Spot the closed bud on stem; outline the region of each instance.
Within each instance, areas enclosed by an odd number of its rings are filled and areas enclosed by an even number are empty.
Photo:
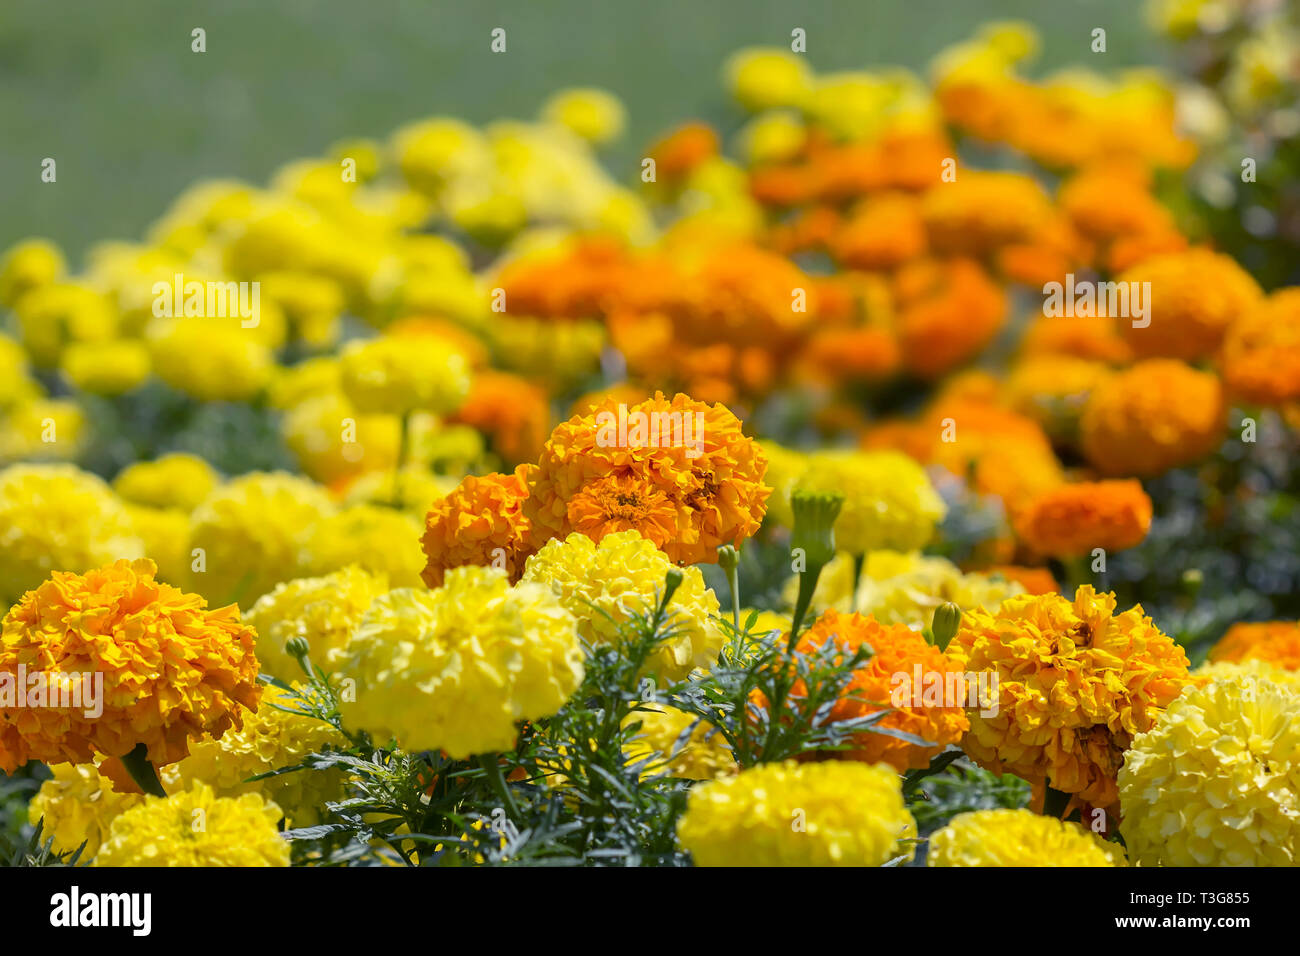
[[[946,602],[938,607],[934,613],[931,630],[935,646],[944,651],[958,631],[962,617],[961,609],[955,604],[951,602]]]
[[[791,545],[792,549],[803,549],[809,569],[823,566],[835,556],[834,527],[844,501],[844,495],[836,492],[816,492],[795,490],[791,498],[794,523]]]

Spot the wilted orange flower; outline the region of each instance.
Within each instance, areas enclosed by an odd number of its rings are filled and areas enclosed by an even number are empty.
[[[1211,357],[1216,354],[1230,324],[1257,304],[1262,294],[1256,281],[1229,256],[1201,248],[1150,257],[1120,275],[1116,281],[1120,283],[1151,283],[1145,327],[1121,319],[1118,326],[1121,335],[1139,357],[1166,357],[1182,359],[1190,362]]]
[[[1049,198],[1036,180],[1029,176],[1014,172],[965,170],[952,182],[938,182],[924,193],[922,211],[931,247],[942,254],[979,256],[992,252],[1002,245],[1024,241],[1034,236],[1052,220],[1053,212]]]
[[[762,483],[767,461],[760,447],[742,433],[740,421],[722,405],[710,406],[679,393],[670,401],[658,392],[654,398],[623,408],[612,398],[556,427],[544,448],[536,471],[529,477],[529,494],[524,506],[536,544],[580,530],[595,540],[607,533],[629,529],[631,516],[641,515],[646,524],[635,528],[678,563],[715,562],[717,547],[725,543],[738,544],[759,528],[771,489]]]
[[[1105,475],[1150,477],[1196,461],[1214,451],[1224,438],[1225,424],[1222,388],[1216,375],[1196,370],[1176,360],[1150,358],[1099,382],[1094,388],[1080,420],[1082,450],[1092,465]]]
[[[494,370],[483,370],[472,379],[468,397],[450,420],[470,425],[490,436],[495,451],[510,465],[535,460],[549,432],[551,422],[548,398],[544,390],[519,376]]]
[[[1208,657],[1212,662],[1241,662],[1251,660],[1264,661],[1287,670],[1300,670],[1300,621],[1267,621],[1263,622],[1242,622],[1232,625],[1223,637],[1209,652]]]
[[[653,144],[648,151],[648,155],[655,160],[657,179],[661,181],[679,180],[706,160],[717,154],[719,149],[719,140],[715,131],[703,122],[688,122],[680,126],[667,136]]]
[[[970,726],[964,708],[970,697],[963,669],[921,635],[903,624],[883,625],[870,616],[837,613],[834,609],[826,611],[800,638],[796,649],[806,654],[831,641],[848,656],[866,644],[873,655],[853,673],[853,678],[828,715],[831,721],[852,720],[892,707],[892,712],[875,726],[901,731],[935,744],[928,748],[888,735],[865,730],[853,734],[850,749],[827,752],[826,756],[872,763],[887,762],[900,772],[929,766],[930,759],[950,744],[958,742]],[[802,682],[796,682],[789,695],[796,702],[808,693]],[[769,704],[761,694],[756,694],[753,703],[764,709]]]
[[[1085,555],[1097,548],[1116,551],[1134,547],[1147,537],[1152,516],[1152,502],[1138,481],[1133,479],[1063,484],[1039,494],[1016,516],[1015,527],[1018,535],[1036,553],[1058,557],[1076,557]]]
[[[430,588],[442,587],[446,570],[465,565],[491,565],[505,570],[512,581],[517,581],[532,550],[529,523],[521,507],[528,494],[527,479],[534,466],[520,464],[512,474],[490,474],[482,477],[468,476],[450,493],[432,505],[427,515],[421,544],[428,563],[420,576]]]
[[[1276,291],[1252,310],[1238,318],[1230,327],[1223,345],[1222,365],[1225,384],[1233,395],[1247,401],[1273,407],[1300,400],[1300,288],[1287,288]]]
[[[4,616],[0,671],[16,682],[20,666],[27,672],[27,706],[0,707],[0,768],[9,774],[28,761],[90,763],[98,756],[121,757],[144,744],[149,760],[158,768],[188,756],[190,740],[221,737],[228,728],[242,728],[243,709],[256,710],[261,697],[253,629],[241,624],[237,605],[211,610],[203,598],[157,581],[152,560],[121,561],[81,574],[59,571],[27,594]],[[92,701],[76,686],[84,674],[86,681],[102,679],[101,713],[93,714]],[[33,675],[43,673],[46,689],[39,706],[32,705]]]
[[[903,193],[877,195],[863,202],[833,235],[831,248],[838,261],[847,267],[866,270],[891,270],[926,253],[927,237],[919,201],[913,196]]]
[[[967,671],[996,673],[1000,698],[996,715],[970,711],[971,729],[961,744],[972,758],[995,773],[1014,773],[1041,788],[1044,784],[1114,813],[1118,808],[1117,772],[1135,735],[1149,731],[1164,710],[1189,683],[1188,660],[1181,648],[1153,624],[1139,605],[1116,616],[1114,594],[1099,594],[1084,584],[1071,600],[1055,594],[1012,596],[992,612],[978,607],[965,613],[947,654]]]
[[[898,314],[898,332],[905,366],[918,377],[932,380],[973,358],[995,337],[1005,321],[1007,309],[1006,295],[975,261],[962,259],[941,260],[919,260],[900,268],[895,280]]]

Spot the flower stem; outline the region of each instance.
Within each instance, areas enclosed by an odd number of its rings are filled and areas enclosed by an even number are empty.
[[[146,746],[141,742],[129,753],[121,757],[120,760],[132,779],[143,792],[150,795],[165,798],[167,795],[160,782],[156,770],[148,758]]]
[[[858,595],[859,584],[865,560],[865,554],[857,554],[853,556],[853,570],[850,600],[850,613],[857,613],[859,600]]]
[[[501,772],[497,753],[479,754],[476,759],[497,794],[502,800],[508,815],[511,819],[517,821],[521,819],[520,812],[512,793]]]
[[[395,463],[393,479],[392,506],[400,510],[403,506],[401,490],[402,472],[408,453],[408,448],[410,440],[410,423],[412,412],[406,411],[400,417],[399,445]]]

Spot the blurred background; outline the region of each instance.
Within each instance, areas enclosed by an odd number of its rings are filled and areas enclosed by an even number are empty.
[[[183,188],[201,178],[234,177],[260,183],[287,159],[315,154],[345,136],[384,136],[406,121],[438,113],[474,121],[533,117],[547,94],[568,85],[600,85],[623,99],[629,111],[629,131],[608,154],[616,179],[631,180],[645,143],[685,117],[706,118],[725,132],[737,118],[717,77],[727,55],[748,45],[787,45],[793,26],[807,30],[810,65],[820,71],[898,64],[922,71],[931,56],[993,18],[1019,18],[1039,26],[1044,45],[1033,72],[1051,72],[1075,64],[1107,69],[1161,64],[1169,51],[1144,24],[1142,5],[1134,0],[999,0],[874,0],[852,4],[837,0],[658,0],[651,2],[446,2],[442,0],[226,0],[180,4],[170,0],[4,0],[0,13],[0,249],[28,236],[46,236],[60,243],[74,264],[97,239],[137,238]],[[1107,28],[1106,63],[1089,51],[1091,29]],[[489,52],[489,33],[497,25],[507,29],[507,54]],[[39,182],[41,159],[57,159],[58,184]],[[191,30],[205,28],[207,53],[191,53]]]

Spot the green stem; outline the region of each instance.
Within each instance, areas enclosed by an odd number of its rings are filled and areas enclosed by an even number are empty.
[[[494,753],[479,754],[476,759],[480,766],[484,771],[491,785],[501,799],[509,817],[513,820],[517,821],[521,820],[520,811],[506,782],[501,772],[498,756]]]
[[[793,617],[788,649],[792,651],[796,644],[803,620],[811,604],[821,572],[825,565],[815,564],[800,574],[798,594]]]
[[[726,572],[732,599],[732,607],[733,625],[736,633],[740,632],[740,614],[741,606],[738,582],[738,569],[734,564]]]
[[[858,590],[862,572],[865,561],[865,554],[858,554],[853,556],[853,574],[852,578],[850,612],[857,613],[858,609]]]
[[[129,753],[120,758],[122,763],[135,783],[145,794],[165,798],[167,795],[160,782],[156,770],[148,758],[146,746],[141,742]]]
[[[407,456],[410,439],[410,428],[411,412],[404,412],[400,417],[399,447],[396,459],[393,480],[392,507],[400,510],[403,506],[401,491],[402,470]]]

